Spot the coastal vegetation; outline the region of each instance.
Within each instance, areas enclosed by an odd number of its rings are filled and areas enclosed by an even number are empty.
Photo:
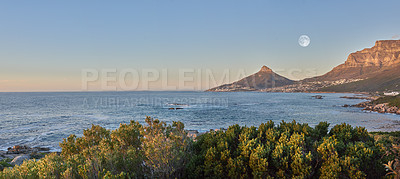
[[[367,178],[398,177],[399,167],[399,132],[387,133],[382,132],[368,133],[366,129],[361,127],[353,127],[345,123],[329,128],[328,122],[322,122],[314,127],[293,121],[288,123],[283,121],[279,124],[268,121],[257,127],[251,127],[235,125],[231,126],[226,130],[212,130],[193,139],[189,138],[182,122],[175,122],[168,124],[159,120],[147,117],[145,126],[132,120],[129,124],[121,124],[116,130],[108,130],[100,126],[94,125],[89,129],[83,131],[83,137],[69,136],[60,143],[61,154],[51,153],[38,160],[26,160],[23,164],[12,167],[6,166],[0,174],[0,178]]]
[[[396,107],[400,108],[400,95],[396,95],[398,96],[384,96],[372,101],[371,103],[375,105],[379,104],[388,103],[388,105],[392,107]]]

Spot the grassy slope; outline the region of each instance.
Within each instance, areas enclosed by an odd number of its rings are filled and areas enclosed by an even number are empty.
[[[389,104],[389,106],[393,106],[400,107],[400,95],[396,96],[387,96],[379,98],[371,102],[374,104],[390,103]]]

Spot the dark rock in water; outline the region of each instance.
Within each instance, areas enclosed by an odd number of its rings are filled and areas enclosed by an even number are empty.
[[[172,103],[168,105],[181,106],[190,106],[187,104],[176,103]]]
[[[312,96],[313,98],[318,99],[323,99],[323,96],[319,95],[314,95],[316,96]]]
[[[344,107],[351,107],[347,104],[346,104],[344,105],[342,106]]]
[[[35,147],[33,148],[38,150],[36,151],[50,151],[50,148],[46,147]]]
[[[10,164],[15,165],[20,165],[24,162],[22,161],[28,160],[30,159],[29,155],[20,155],[16,157],[10,162]]]
[[[7,154],[23,154],[30,153],[32,150],[33,149],[25,145],[19,146],[21,145],[16,145],[11,148],[8,148]]]
[[[5,153],[8,154],[28,154],[36,152],[49,152],[50,150],[50,148],[44,147],[34,147],[32,148],[28,146],[24,145],[16,145],[7,149],[9,150]]]
[[[185,108],[176,107],[178,108],[167,108],[170,110],[174,110],[183,109]]]

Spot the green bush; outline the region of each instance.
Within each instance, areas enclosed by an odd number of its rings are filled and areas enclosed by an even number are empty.
[[[95,125],[83,132],[83,138],[72,135],[65,139],[59,144],[62,150],[60,156],[55,153],[47,155],[43,159],[25,161],[22,165],[4,169],[0,174],[0,178],[380,178],[386,175],[384,164],[396,159],[395,154],[385,154],[390,148],[393,136],[378,134],[369,134],[364,128],[351,126],[346,124],[335,125],[330,131],[328,122],[322,122],[313,128],[305,124],[299,124],[294,121],[289,123],[283,122],[276,126],[271,120],[256,127],[248,127],[236,125],[230,126],[227,130],[211,131],[197,137],[196,141],[192,141],[184,130],[184,125],[180,122],[174,122],[170,125],[147,116],[145,126],[133,121],[128,124],[121,124],[118,129],[111,131]],[[392,173],[397,165],[391,164]]]
[[[0,173],[0,178],[117,178],[170,177],[172,176],[179,177],[183,176],[184,167],[189,159],[189,146],[191,142],[183,128],[183,124],[179,122],[174,122],[173,125],[167,125],[163,122],[146,117],[147,126],[143,126],[137,122],[132,121],[128,124],[120,124],[119,128],[113,131],[107,130],[99,126],[93,125],[90,129],[84,130],[83,137],[77,138],[74,134],[65,139],[59,144],[62,150],[60,156],[53,153],[39,160],[30,160],[25,162],[21,165],[10,169],[6,169]]]
[[[240,127],[236,125],[229,127],[226,132],[220,131],[216,132],[212,131],[199,137],[195,145],[198,149],[194,149],[194,156],[191,161],[189,176],[191,178],[249,178],[253,177],[260,178],[374,178],[384,176],[385,174],[382,158],[384,154],[383,147],[377,144],[374,140],[364,128],[358,127],[354,128],[347,124],[335,125],[328,134],[329,123],[323,122],[313,128],[305,124],[299,124],[294,121],[290,123],[283,122],[276,127],[271,121],[265,124],[261,124],[258,128],[252,127]]]
[[[1,171],[5,168],[14,166],[8,163],[11,162],[11,159],[5,158],[7,159],[4,159],[0,160],[0,171]]]

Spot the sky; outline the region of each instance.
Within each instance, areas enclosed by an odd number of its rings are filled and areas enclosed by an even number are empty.
[[[274,1],[258,0],[204,0],[200,1],[176,0],[146,0],[130,1],[88,0],[84,1],[72,0],[65,1],[43,0],[31,1],[27,0],[13,1],[0,1],[0,91],[74,91],[97,90],[202,90],[228,82],[232,82],[256,72],[264,65],[286,77],[296,80],[323,74],[345,61],[350,53],[373,46],[376,40],[400,39],[400,1],[370,1],[364,0],[344,1],[278,0]],[[298,40],[301,35],[307,35],[312,40],[308,47],[303,47],[298,44]]]

